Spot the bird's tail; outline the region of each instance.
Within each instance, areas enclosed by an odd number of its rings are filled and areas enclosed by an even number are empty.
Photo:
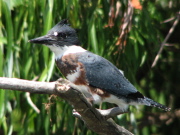
[[[172,109],[166,106],[156,102],[151,99],[150,99],[146,97],[143,98],[145,99],[142,99],[141,103],[146,104],[144,105],[156,107],[163,110],[168,111],[169,111]]]

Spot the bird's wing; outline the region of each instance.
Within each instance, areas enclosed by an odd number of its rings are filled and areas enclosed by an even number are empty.
[[[78,61],[81,62],[83,64],[86,71],[86,76],[87,80],[91,86],[99,88],[106,91],[106,92],[110,93],[119,97],[128,97],[128,96],[132,98],[143,98],[142,94],[139,93],[136,89],[124,76],[119,70],[119,69],[115,67],[112,63],[102,57],[87,51],[87,52],[80,55],[79,54]]]

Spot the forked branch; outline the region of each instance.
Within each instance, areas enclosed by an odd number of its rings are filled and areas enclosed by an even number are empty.
[[[57,95],[67,101],[73,106],[77,113],[76,113],[78,117],[82,119],[89,129],[95,132],[100,135],[106,135],[104,134],[113,135],[132,135],[132,133],[120,126],[115,123],[111,118],[119,114],[125,113],[123,111],[123,110],[117,108],[113,108],[108,110],[99,110],[99,111],[92,106],[86,99],[83,94],[76,90],[70,87],[68,81],[64,79],[60,79],[56,82],[43,82],[31,81],[13,78],[10,78],[0,77],[0,87],[1,89],[5,89],[16,90],[26,92],[41,94],[52,94]]]

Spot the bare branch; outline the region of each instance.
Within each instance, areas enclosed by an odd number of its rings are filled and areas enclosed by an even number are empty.
[[[158,59],[159,59],[160,55],[162,52],[165,45],[165,44],[173,32],[179,21],[180,17],[178,15],[177,17],[169,31],[163,42],[161,44],[158,54],[157,54],[151,67],[153,68],[157,63]]]
[[[25,80],[14,78],[12,78],[0,77],[0,88],[3,89],[7,89],[16,90],[20,91],[33,93],[46,94],[54,94],[55,86],[55,82],[49,82],[51,83],[43,82],[31,81]]]
[[[99,134],[100,135],[107,135],[105,134],[112,135],[133,135],[129,131],[118,125],[110,118],[123,112],[121,109],[116,108],[107,110],[107,111],[103,110],[99,111],[92,106],[86,99],[83,94],[69,86],[69,81],[68,81],[64,79],[60,79],[56,82],[49,82],[51,83],[46,82],[42,82],[23,80],[14,78],[10,78],[0,77],[0,88],[4,89],[8,89],[21,91],[33,93],[48,94],[54,94],[64,99],[70,103],[73,106],[77,113],[77,116],[82,119],[89,129]]]
[[[106,109],[108,110],[103,110],[97,109],[101,114],[101,116],[102,114],[104,118],[107,119],[114,117],[121,114],[128,113],[126,112],[122,109],[118,107],[113,107],[115,108]]]

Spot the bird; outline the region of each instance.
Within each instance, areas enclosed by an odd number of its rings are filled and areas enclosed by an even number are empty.
[[[29,40],[29,42],[37,44],[43,44],[47,46],[55,55],[55,62],[58,68],[65,78],[70,81],[70,85],[75,89],[83,93],[88,100],[93,104],[99,104],[103,102],[107,102],[109,103],[116,104],[120,108],[127,112],[129,105],[143,105],[156,107],[166,111],[170,111],[170,108],[157,102],[156,102],[140,93],[125,77],[122,71],[120,70],[108,60],[85,49],[81,47],[81,43],[78,37],[76,29],[72,28],[68,22],[68,19],[63,19],[58,23],[51,29],[50,29],[46,35],[42,36]]]

